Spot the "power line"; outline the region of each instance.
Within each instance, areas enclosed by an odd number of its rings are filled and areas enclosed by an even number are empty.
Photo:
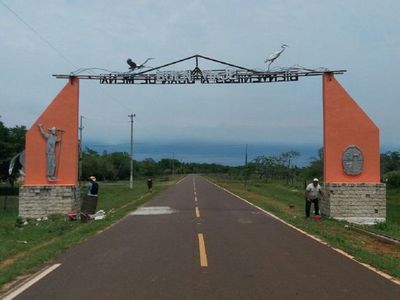
[[[34,28],[23,19],[12,9],[1,0],[0,1],[0,3],[8,10],[21,22],[33,32],[46,44],[61,56],[65,61],[71,65],[76,68],[77,66],[67,57],[51,43],[44,37]]]
[[[55,46],[47,39],[42,35],[32,26],[27,22],[20,16],[9,6],[2,1],[4,0],[0,0],[0,3],[10,12],[22,23],[28,28],[36,35],[48,46],[53,50],[69,64],[75,69],[79,68],[65,55]],[[129,109],[129,108],[118,101],[116,99],[106,92],[104,93],[112,100],[123,108],[125,109]],[[89,70],[88,69],[88,73],[94,75],[96,74]]]

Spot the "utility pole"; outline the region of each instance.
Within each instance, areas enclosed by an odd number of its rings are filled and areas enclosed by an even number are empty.
[[[130,118],[131,127],[131,131],[130,148],[130,189],[134,188],[133,187],[133,121],[134,123],[133,119],[136,115],[132,113],[131,114],[127,116]]]
[[[247,188],[247,182],[248,170],[247,166],[248,162],[248,144],[246,144],[245,160],[245,166],[244,171],[245,181],[244,185],[245,187],[245,191]]]
[[[82,161],[83,157],[82,150],[82,132],[84,127],[83,126],[83,118],[85,118],[81,115],[80,116],[79,136],[79,165],[78,178],[80,182],[82,179]]]
[[[246,144],[246,148],[245,159],[245,165],[247,168],[248,160],[248,144]]]
[[[172,165],[172,171],[173,177],[175,174],[175,169],[174,165],[175,155],[173,151]]]

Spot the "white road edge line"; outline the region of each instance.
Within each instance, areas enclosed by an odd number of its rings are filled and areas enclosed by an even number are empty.
[[[11,300],[13,299],[30,287],[36,283],[50,273],[62,265],[60,264],[55,264],[45,269],[35,276],[28,281],[23,284],[15,290],[13,291],[9,294],[5,296],[2,300]]]
[[[174,184],[177,185],[187,178],[189,176],[186,176],[184,177]]]
[[[397,279],[388,274],[383,272],[368,264],[356,260],[353,256],[342,250],[334,247],[322,240],[302,230],[287,222],[283,220],[271,213],[259,207],[245,199],[222,187],[207,179],[207,178],[202,177],[207,181],[217,187],[252,206],[268,215],[281,222],[295,230],[305,235],[326,246],[357,263],[372,271],[385,278],[398,285],[400,285],[400,280]]]

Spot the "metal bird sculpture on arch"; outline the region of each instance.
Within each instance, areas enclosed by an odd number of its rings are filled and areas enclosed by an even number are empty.
[[[267,63],[268,63],[268,71],[270,70],[270,66],[284,51],[288,46],[287,44],[282,44],[281,47],[282,49],[273,53],[267,58],[266,58],[264,62]]]
[[[130,71],[128,72],[133,72],[133,71],[142,69],[146,67],[145,63],[146,64],[149,60],[155,59],[153,58],[147,58],[142,64],[138,65],[133,61],[129,58],[127,60],[127,64],[129,65],[129,69]]]

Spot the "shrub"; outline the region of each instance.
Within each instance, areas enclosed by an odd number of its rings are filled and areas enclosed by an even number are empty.
[[[19,194],[19,187],[17,186],[12,187],[9,185],[3,185],[5,186],[0,186],[0,196],[6,196],[4,195],[13,196],[18,196]]]
[[[400,187],[400,171],[390,171],[384,175],[385,180],[388,185],[388,186],[393,187]]]

